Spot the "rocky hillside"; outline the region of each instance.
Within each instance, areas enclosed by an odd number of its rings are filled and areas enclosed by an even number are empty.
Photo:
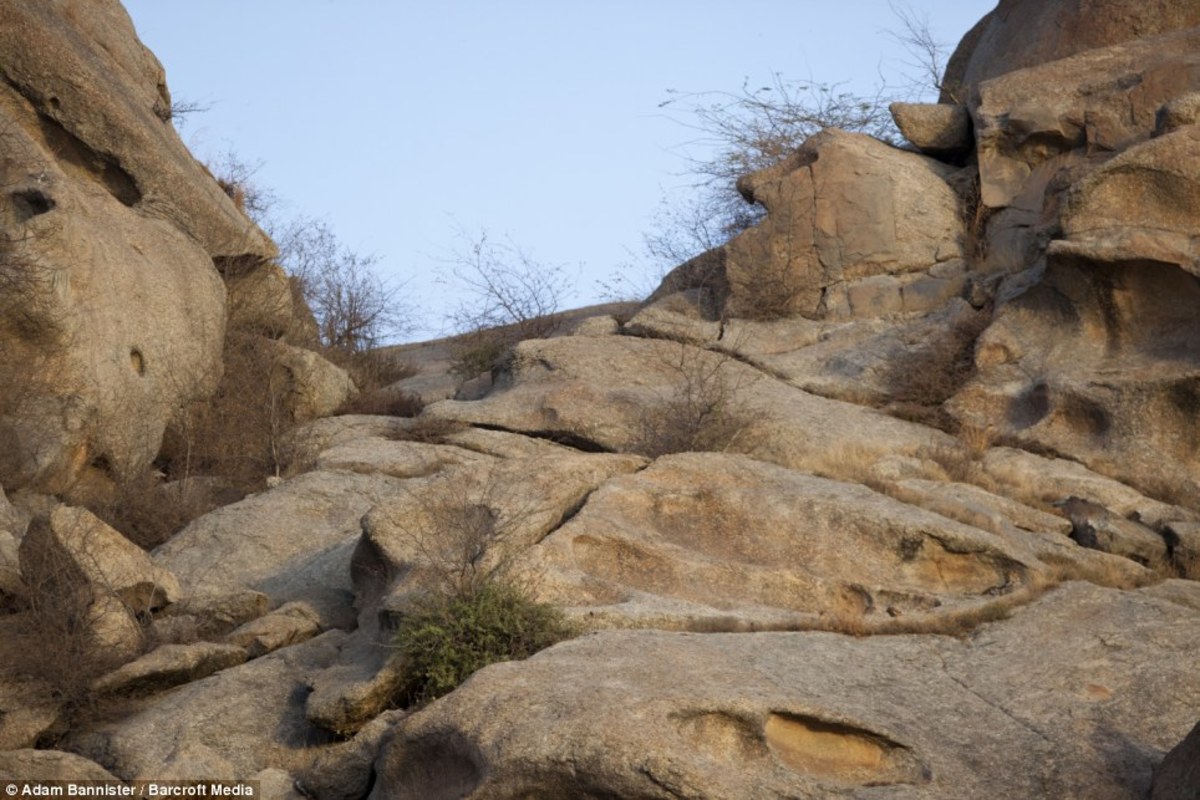
[[[965,37],[949,66],[942,104],[892,107],[908,148],[833,129],[817,134],[781,164],[741,180],[740,191],[769,212],[762,223],[676,270],[635,314],[579,321],[568,336],[521,342],[498,369],[455,399],[440,399],[442,375],[420,374],[395,387],[432,392],[420,417],[336,416],[307,421],[281,442],[284,468],[268,488],[201,516],[147,554],[79,504],[162,453],[182,398],[204,398],[234,318],[271,319],[271,302],[231,303],[245,285],[280,286],[269,244],[173,136],[163,75],[115,3],[14,4],[0,28],[6,60],[0,91],[5,197],[1,343],[7,375],[42,375],[0,409],[0,477],[12,500],[0,506],[0,778],[259,780],[261,797],[368,798],[1193,798],[1200,795],[1200,428],[1200,249],[1200,13],[1188,2],[1004,0]],[[525,659],[485,666],[459,688],[427,704],[411,688],[410,621],[447,585],[505,585],[562,610],[575,636]],[[290,349],[304,314],[295,308],[256,335]],[[50,636],[72,660],[65,671],[35,649]]]

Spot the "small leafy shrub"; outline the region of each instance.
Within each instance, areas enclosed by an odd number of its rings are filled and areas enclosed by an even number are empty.
[[[559,609],[532,600],[518,588],[503,582],[493,581],[484,584],[475,591],[452,595],[435,594],[420,602],[415,610],[401,621],[395,642],[405,664],[405,678],[400,698],[404,705],[425,704],[452,691],[479,669],[497,662],[523,659],[573,635]]]

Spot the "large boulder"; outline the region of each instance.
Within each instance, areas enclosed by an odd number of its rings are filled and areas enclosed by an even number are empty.
[[[399,722],[380,756],[372,799],[520,796],[677,798],[818,797],[1084,797],[1102,800],[1146,798],[1155,765],[1200,716],[1200,680],[1192,655],[1200,644],[1197,611],[1148,595],[1070,584],[966,638],[901,635],[860,639],[831,633],[686,634],[659,632],[607,632],[564,643],[524,661],[489,666],[452,694]]]
[[[1176,266],[1200,278],[1200,242],[1196,234],[1200,218],[1200,179],[1191,168],[1200,158],[1200,128],[1192,124],[1127,149],[1087,175],[1067,192],[1061,217],[1062,239],[1052,242],[1048,250],[1052,257],[1086,259],[1093,262],[1128,264],[1135,270],[1140,262],[1151,262]]]
[[[289,752],[329,742],[329,736],[305,722],[304,699],[311,677],[330,665],[347,635],[333,630],[315,639],[222,671],[162,695],[154,704],[141,706],[124,717],[105,721],[87,730],[75,730],[67,743],[71,750],[93,758],[122,779],[157,777],[172,763],[172,777],[177,780],[205,780],[214,777],[208,770],[215,761],[227,766],[229,778],[246,779],[265,767],[284,766]],[[201,759],[179,759],[180,752],[204,753]]]
[[[996,9],[989,13],[964,38],[949,61],[943,81],[943,100],[966,101],[972,87],[983,81],[1014,71],[1061,59],[1085,51],[1181,29],[1200,26],[1200,8],[1187,0],[1001,0]]]
[[[1159,111],[1167,102],[1200,88],[1200,27],[1080,53],[1072,57],[1004,75],[981,85],[972,106],[978,153],[982,203],[989,208],[1015,206],[1033,215],[1042,213],[1044,191],[1063,167],[1086,163],[1088,157],[1119,151],[1150,137],[1156,129]]]
[[[277,487],[200,517],[153,553],[154,561],[176,574],[187,592],[230,592],[248,588],[266,593],[276,604],[305,599],[333,621],[352,619],[349,566],[351,554],[361,532],[360,519],[375,505],[402,488],[399,480],[382,475],[317,471],[288,480]]]
[[[1194,435],[1194,419],[1200,383],[1200,343],[1194,324],[1194,310],[1200,299],[1200,280],[1177,266],[1145,261],[1103,263],[1066,256],[1052,258],[1039,282],[1000,307],[991,326],[981,336],[974,356],[978,375],[950,401],[951,412],[968,424],[989,426],[1023,445],[1063,454],[1153,495],[1193,505],[1200,496],[1200,451]]]
[[[145,552],[86,510],[63,505],[57,508],[46,518],[35,518],[20,545],[20,562],[23,575],[33,591],[67,593],[81,586],[94,597],[113,596],[133,612],[146,613],[175,601],[182,596],[179,581],[167,569],[155,564]]]
[[[7,4],[0,27],[0,46],[6,54],[4,87],[0,87],[0,187],[0,379],[0,477],[10,489],[25,487],[86,497],[147,466],[157,454],[166,425],[181,407],[212,392],[221,373],[221,347],[225,326],[225,289],[213,261],[267,259],[275,247],[238,209],[187,150],[170,122],[170,100],[160,64],[138,41],[129,18],[117,1]]]
[[[953,521],[946,502],[933,513],[854,484],[831,481],[736,455],[696,453],[662,457],[641,472],[608,480],[567,523],[542,538],[516,561],[543,599],[566,607],[586,625],[712,631],[821,628],[854,632],[945,629],[1028,600],[1030,594],[1062,575],[1103,576],[1090,554],[1067,539],[1058,519],[996,498],[993,531]],[[1110,581],[1137,583],[1141,570],[1113,566]],[[1021,532],[1010,518],[1034,530]]]
[[[6,53],[4,93],[25,105],[38,118],[22,120],[22,127],[45,139],[59,154],[58,159],[80,179],[97,184],[126,206],[169,223],[194,240],[213,258],[274,255],[274,244],[240,211],[202,165],[192,157],[171,123],[172,103],[161,64],[139,40],[127,13],[116,0],[71,0],[61,3],[8,3],[0,29],[0,48]]]
[[[866,135],[830,129],[813,136],[793,155],[777,165],[744,177],[738,184],[744,197],[767,208],[767,218],[726,245],[725,270],[731,293],[727,311],[736,316],[767,318],[791,313],[814,318],[848,315],[847,285],[875,275],[897,275],[927,270],[936,263],[960,257],[963,249],[958,197],[946,181],[954,169],[921,155],[899,150]]]
[[[812,395],[730,357],[676,342],[618,337],[577,337],[527,341],[517,346],[507,374],[490,394],[479,401],[443,401],[426,408],[426,416],[556,438],[588,449],[643,452],[676,443],[684,449],[717,449],[747,453],[784,466],[835,476],[861,476],[863,469],[885,454],[916,454],[937,448],[954,449],[958,443],[946,434],[854,405]],[[717,400],[723,406],[716,432],[725,436],[705,441],[703,406]],[[692,442],[682,441],[681,432],[698,434]]]
[[[1200,723],[1177,746],[1170,751],[1156,770],[1150,800],[1193,800],[1200,796]]]

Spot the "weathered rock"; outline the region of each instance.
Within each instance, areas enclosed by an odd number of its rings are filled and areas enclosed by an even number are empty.
[[[762,319],[791,313],[813,318],[848,314],[845,283],[874,275],[913,272],[961,255],[962,228],[958,211],[959,200],[946,181],[953,169],[926,157],[898,150],[870,137],[831,129],[811,137],[796,154],[777,165],[739,180],[739,189],[746,197],[767,207],[767,219],[728,243],[725,270],[732,291],[727,311],[735,315]]]
[[[412,419],[369,415],[339,415],[331,417],[318,418],[298,426],[285,435],[283,446],[287,461],[295,472],[308,470],[322,452],[339,445],[349,444],[361,438],[401,439],[405,430],[412,423]]]
[[[156,562],[174,572],[188,592],[228,592],[247,588],[266,593],[276,604],[302,599],[312,604],[334,624],[353,624],[352,599],[349,571],[349,559],[361,532],[360,519],[373,507],[399,490],[403,482],[386,476],[314,471],[288,480],[276,488],[252,496],[197,519],[152,554]]]
[[[326,449],[316,458],[315,468],[319,470],[352,472],[366,474],[380,474],[402,479],[429,475],[449,467],[470,463],[491,461],[491,457],[459,447],[407,441],[397,441],[387,438],[362,438]]]
[[[1070,552],[1082,550],[1060,534],[1044,544],[1010,524],[985,532],[852,484],[839,483],[733,455],[689,454],[663,457],[639,473],[610,480],[570,520],[519,557],[513,569],[526,571],[542,599],[564,606],[586,624],[604,627],[652,627],[698,631],[820,628],[857,631],[937,628],[960,618],[1021,602],[1032,587],[1057,579],[1058,572],[1089,578],[1101,572]],[[1046,552],[1053,560],[1042,564],[1037,550]]]
[[[1083,546],[1126,557],[1146,566],[1155,567],[1164,566],[1167,560],[1167,545],[1162,536],[1153,530],[1137,522],[1120,517],[1098,504],[1076,497],[1071,497],[1058,504],[1068,516],[1073,527],[1071,537]]]
[[[1192,522],[1170,522],[1163,526],[1163,537],[1167,545],[1170,559],[1182,577],[1200,581],[1200,523]]]
[[[938,406],[963,382],[974,339],[986,319],[985,313],[973,310],[964,300],[954,299],[938,311],[916,318],[888,321],[861,321],[827,333],[819,342],[789,350],[759,351],[753,341],[743,345],[731,337],[718,348],[734,347],[737,355],[806,391],[836,399],[885,407],[891,404]]]
[[[243,624],[261,616],[269,610],[271,600],[264,594],[250,590],[234,591],[221,594],[195,594],[169,606],[153,619],[155,633],[159,641],[184,644],[200,639],[214,639],[224,635]]]
[[[965,106],[946,104],[921,104],[895,102],[888,107],[897,126],[906,139],[925,154],[936,157],[950,157],[964,155],[974,146],[974,140],[972,135],[970,114]]]
[[[1195,233],[1200,222],[1200,180],[1187,166],[1200,159],[1200,128],[1188,127],[1133,146],[1101,165],[1069,190],[1061,218],[1064,239],[1050,244],[1050,256],[1108,263],[1128,263],[1133,270],[1143,261],[1174,265],[1200,277],[1200,237]]]
[[[0,530],[8,531],[16,540],[23,536],[29,521],[29,516],[14,507],[7,497],[1,485],[0,487]]]
[[[232,265],[227,267],[224,275],[227,292],[227,306],[229,327],[273,338],[286,338],[293,341],[316,341],[315,326],[311,331],[306,324],[306,314],[296,308],[301,302],[294,292],[291,280],[281,266],[272,262],[260,262],[247,265]]]
[[[317,751],[312,763],[302,770],[299,782],[307,796],[320,800],[360,800],[367,795],[375,778],[374,764],[382,742],[390,732],[391,728],[408,716],[408,711],[393,710],[384,712],[366,725],[349,741],[328,746]]]
[[[1049,458],[1013,448],[993,447],[984,452],[982,463],[987,474],[1002,486],[1007,495],[1032,505],[1057,502],[1074,495],[1092,501],[1123,517],[1137,519],[1149,526],[1157,528],[1170,521],[1196,521],[1197,513],[1147,497],[1131,487],[1109,477],[1097,473],[1078,463],[1060,458]]]
[[[1200,10],[1186,0],[1167,0],[1151,3],[1134,0],[1001,0],[997,8],[986,16],[964,39],[950,59],[943,82],[943,103],[951,93],[960,102],[966,101],[970,87],[994,77],[1098,48],[1200,25]]]
[[[1028,531],[1056,534],[1065,537],[1072,532],[1072,523],[1063,517],[1040,510],[969,484],[961,483],[942,483],[923,479],[905,478],[896,481],[887,487],[888,494],[907,503],[919,506],[967,524],[1004,536],[1011,526]]]
[[[600,315],[583,319],[569,328],[569,335],[581,335],[592,336],[613,335],[619,332],[620,324],[612,315]]]
[[[252,775],[249,780],[259,783],[259,796],[265,800],[308,800],[308,796],[301,793],[295,786],[296,780],[287,771],[277,768],[269,768]]]
[[[359,628],[343,644],[337,663],[315,676],[312,682],[312,691],[306,701],[306,717],[312,724],[343,737],[354,734],[393,705],[403,680],[402,668],[384,632],[373,621]]]
[[[72,2],[13,8],[0,28],[0,44],[7,56],[0,106],[5,155],[0,171],[6,198],[0,217],[4,243],[1,341],[6,383],[25,390],[0,411],[0,437],[10,444],[0,455],[0,471],[10,488],[29,486],[52,492],[90,492],[142,470],[156,456],[166,423],[179,408],[212,392],[219,374],[225,319],[225,290],[214,264],[254,263],[274,256],[275,246],[239,209],[187,150],[170,121],[171,103],[160,64],[139,42],[128,15],[116,0]]]
[[[75,754],[53,750],[12,749],[8,752],[0,751],[0,782],[24,781],[39,782],[62,781],[76,784],[86,781],[117,781],[116,777],[94,762]]]
[[[394,593],[398,606],[411,594],[436,589],[457,588],[450,584],[465,565],[471,574],[480,575],[503,569],[518,553],[546,536],[572,515],[593,491],[615,476],[636,471],[646,463],[640,456],[574,453],[570,451],[461,467],[409,484],[400,492],[376,506],[363,520],[363,536],[354,555],[353,574],[358,605],[363,608],[386,592]]]
[[[178,580],[166,569],[154,563],[147,554],[85,509],[61,505],[46,518],[36,518],[19,546],[22,572],[41,591],[66,591],[82,583],[96,596],[110,596],[118,598],[133,611],[150,611],[179,599],[181,592]]]
[[[1198,724],[1183,740],[1167,754],[1163,761],[1155,770],[1150,800],[1193,800],[1200,796],[1200,724]]]
[[[26,589],[20,573],[19,564],[19,544],[14,535],[7,530],[0,528],[0,610],[15,603],[17,599],[26,596]]]
[[[96,595],[84,609],[81,627],[86,633],[86,643],[89,657],[110,660],[120,663],[134,658],[143,651],[145,640],[144,633],[130,607],[113,595]]]
[[[304,697],[310,677],[331,664],[345,633],[332,631],[314,639],[222,671],[201,680],[181,686],[119,720],[105,722],[73,734],[68,741],[72,751],[93,757],[120,777],[153,776],[176,754],[203,745],[205,754],[211,754],[232,765],[234,778],[244,779],[269,766],[276,766],[289,750],[320,745],[329,739],[324,733],[311,727],[304,719]],[[210,777],[193,773],[188,779]]]
[[[248,655],[241,646],[206,642],[193,644],[165,644],[101,677],[92,684],[93,691],[102,694],[145,694],[157,692],[206,677],[213,673],[243,663]]]
[[[51,687],[37,678],[25,676],[16,676],[0,673],[0,752],[34,747],[64,732],[66,727],[61,701],[55,697]]]
[[[1122,150],[1151,136],[1156,129],[1158,112],[1166,102],[1200,88],[1199,28],[1087,51],[1073,57],[1004,75],[978,87],[978,102],[973,109],[983,204],[991,208],[1016,206],[1036,216],[1042,212],[1045,188],[1063,167],[1086,163],[1089,154]]]
[[[171,752],[161,764],[156,764],[152,771],[144,772],[138,775],[134,780],[197,781],[231,781],[236,779],[233,766],[228,760],[200,742],[185,740]]]
[[[22,387],[15,397],[8,391],[0,404],[0,437],[9,444],[0,454],[0,474],[8,488],[31,487],[60,494],[80,482],[107,481],[137,472],[156,456],[168,420],[178,408],[211,392],[220,373],[221,342],[224,331],[224,289],[210,257],[192,240],[168,222],[124,206],[98,184],[72,176],[16,124],[6,123],[6,152],[44,153],[31,162],[0,164],[0,182],[8,188],[8,209],[0,216],[6,251],[0,261],[0,279],[6,288],[0,302],[0,337],[4,356],[0,363],[7,385]],[[0,118],[9,119],[3,96],[0,91]],[[32,204],[36,211],[21,211],[20,203]],[[14,30],[11,17],[3,30]]]
[[[1155,134],[1160,135],[1170,133],[1182,127],[1195,125],[1200,123],[1200,92],[1194,92],[1176,97],[1164,105],[1159,111],[1157,116]]]
[[[727,403],[727,418],[738,422],[741,431],[725,446],[784,466],[838,476],[861,475],[861,467],[885,455],[913,455],[935,447],[957,448],[957,442],[943,433],[850,404],[814,396],[727,357],[671,342],[639,340],[626,337],[569,337],[564,339],[527,341],[517,347],[510,371],[501,388],[478,402],[443,401],[426,408],[426,416],[549,436],[595,449],[634,450],[674,426],[672,414],[689,387],[707,374],[707,393],[719,394]],[[613,375],[623,376],[619,383],[610,379]]]
[[[330,415],[359,392],[346,371],[330,362],[314,351],[273,340],[261,339],[259,344],[270,353],[273,368],[278,376],[285,406],[294,420],[302,422]]]
[[[321,632],[321,614],[306,603],[297,601],[284,604],[270,613],[242,625],[226,636],[226,641],[244,650],[250,658],[255,658],[283,647],[310,639]]]
[[[1148,493],[1194,505],[1199,497],[1200,459],[1193,433],[1196,387],[1200,377],[1200,337],[1194,335],[1193,310],[1200,299],[1200,280],[1177,267],[1149,261],[1119,264],[1052,258],[1038,284],[1000,306],[989,328],[982,334],[975,349],[976,376],[947,406],[956,417],[973,426],[993,425],[998,433],[1025,446],[1062,454]]]
[[[607,632],[562,644],[525,661],[489,666],[457,691],[398,723],[378,762],[374,798],[519,796],[676,798],[817,797],[1084,797],[1108,800],[1145,798],[1159,755],[1178,741],[1200,715],[1200,680],[1191,657],[1200,641],[1197,613],[1145,596],[1070,583],[1001,623],[987,625],[970,638],[907,636],[855,638],[826,633],[694,634]]]

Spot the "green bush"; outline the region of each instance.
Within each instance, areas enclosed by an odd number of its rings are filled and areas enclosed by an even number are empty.
[[[434,595],[419,603],[418,607],[401,621],[395,642],[401,656],[405,661],[405,679],[400,698],[404,705],[424,704],[452,691],[477,670],[497,662],[523,659],[572,635],[570,627],[558,609],[529,599],[522,591],[507,583],[487,582],[476,591],[452,596]]]

